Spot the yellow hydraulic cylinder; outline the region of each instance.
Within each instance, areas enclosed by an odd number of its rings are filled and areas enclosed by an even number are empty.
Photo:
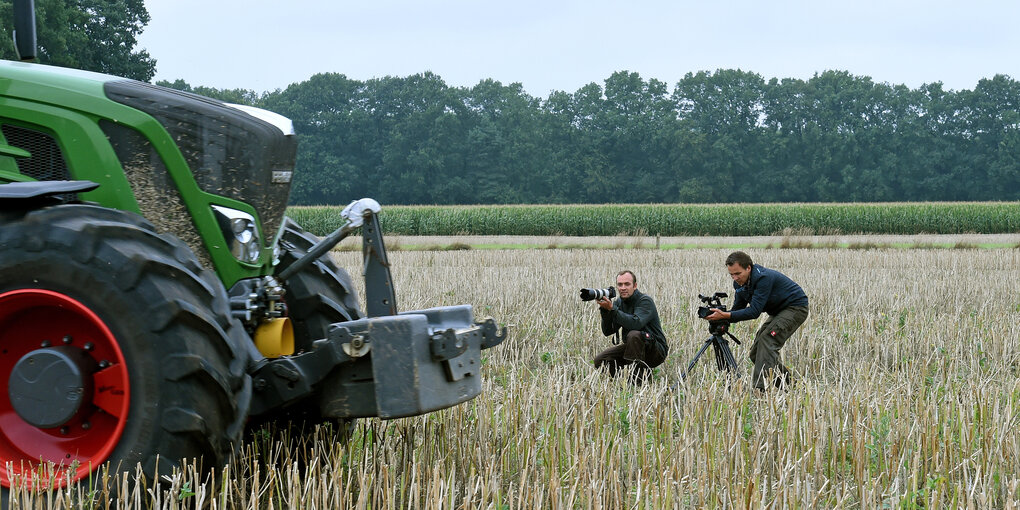
[[[255,334],[255,344],[259,351],[267,358],[276,358],[294,353],[294,340],[293,327],[289,318],[274,318],[263,321],[257,328]]]

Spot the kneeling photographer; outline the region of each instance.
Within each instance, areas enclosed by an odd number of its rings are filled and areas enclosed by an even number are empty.
[[[808,297],[799,285],[780,272],[754,264],[750,256],[742,251],[730,253],[725,262],[729,273],[734,281],[735,296],[732,309],[728,312],[713,308],[711,314],[703,318],[710,321],[723,321],[736,322],[756,319],[763,311],[769,315],[756,334],[749,353],[754,365],[752,380],[755,388],[764,391],[766,380],[774,383],[776,387],[782,388],[792,383],[790,371],[782,364],[780,350],[786,342],[805,321],[808,315]]]
[[[615,294],[611,287],[607,289],[581,289],[581,300],[596,300],[601,317],[602,333],[607,336],[615,335],[614,345],[595,356],[594,364],[596,368],[608,371],[609,375],[615,377],[623,366],[635,364],[634,370],[630,380],[633,384],[642,384],[650,374],[650,369],[660,365],[668,354],[669,348],[661,326],[655,303],[651,297],[637,290],[637,277],[632,271],[625,270],[618,273],[616,281],[620,296],[612,302],[611,298]],[[622,343],[620,340],[622,329]]]

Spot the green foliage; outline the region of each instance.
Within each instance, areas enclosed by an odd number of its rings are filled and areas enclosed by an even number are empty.
[[[617,406],[617,417],[620,428],[623,434],[627,434],[631,431],[630,413],[629,408],[622,404]]]
[[[263,107],[292,118],[301,141],[291,198],[292,204],[341,204],[367,196],[389,204],[768,203],[1020,200],[1020,83],[1003,74],[979,81],[973,90],[948,91],[938,82],[912,89],[838,71],[826,71],[807,79],[765,79],[753,72],[722,69],[688,74],[672,86],[625,70],[572,92],[556,91],[544,99],[529,96],[520,84],[485,79],[472,87],[450,87],[434,72],[362,81],[327,72],[271,93],[192,86],[181,80],[159,84],[231,102]],[[155,73],[156,60],[134,46],[149,17],[142,0],[36,0],[40,62],[149,81]],[[0,58],[14,58],[8,23],[0,24]],[[11,19],[11,0],[0,0],[0,19]]]
[[[35,0],[38,53],[37,59],[39,63],[89,70],[148,82],[155,74],[156,61],[144,49],[135,51],[138,36],[150,19],[142,0]],[[15,59],[14,45],[11,41],[10,22],[12,18],[12,0],[0,0],[0,19],[4,20],[0,25],[0,59]]]
[[[183,501],[188,498],[194,497],[196,494],[192,489],[190,481],[183,483],[178,496],[178,501]]]
[[[864,445],[869,452],[870,466],[873,471],[883,471],[886,467],[886,450],[889,448],[891,427],[891,417],[889,412],[882,412],[874,426],[869,432],[871,441]]]
[[[742,204],[720,205],[641,205],[556,206],[544,205],[519,206],[384,206],[381,218],[385,233],[399,235],[514,235],[612,236],[624,234],[675,236],[751,236],[774,235],[788,229],[830,233],[911,234],[1009,233],[1020,231],[1020,203],[911,203],[889,204]],[[314,207],[291,207],[287,214],[316,235],[326,235],[342,225],[341,207],[318,206]]]
[[[754,73],[737,70],[689,73],[671,89],[666,83],[623,70],[571,93],[557,90],[543,100],[526,94],[520,84],[485,80],[472,87],[451,87],[433,73],[358,81],[339,74],[322,74],[255,99],[259,105],[294,119],[301,141],[292,195],[292,204],[342,204],[367,195],[389,204],[646,203],[977,201],[1020,199],[1020,117],[1020,83],[1003,74],[979,82],[973,90],[945,91],[939,82],[913,89],[829,70],[808,79],[766,80]]]

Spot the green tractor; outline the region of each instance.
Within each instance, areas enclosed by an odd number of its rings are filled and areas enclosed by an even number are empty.
[[[471,305],[398,312],[375,200],[355,200],[343,212],[344,226],[321,240],[285,216],[297,149],[292,122],[277,114],[113,76],[27,63],[2,61],[0,65],[0,386],[0,484],[6,489],[18,484],[49,487],[88,478],[105,464],[127,471],[140,463],[147,475],[158,479],[186,459],[201,458],[206,466],[223,465],[239,445],[250,420],[265,422],[299,413],[317,420],[349,420],[361,417],[396,418],[423,414],[470,400],[481,392],[481,350],[500,344],[507,333],[490,319],[475,321]],[[362,234],[366,305],[362,308],[348,273],[337,266],[327,251],[359,228]],[[34,16],[31,0],[15,2],[16,44],[25,61],[35,52]]]

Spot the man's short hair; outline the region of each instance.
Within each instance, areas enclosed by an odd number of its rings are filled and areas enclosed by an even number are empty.
[[[734,264],[739,264],[744,270],[753,266],[753,262],[750,256],[746,253],[742,251],[735,251],[728,256],[725,261],[726,266],[731,266]]]
[[[621,276],[625,274],[629,274],[631,275],[633,280],[633,284],[636,286],[637,282],[637,278],[634,272],[629,270],[621,270],[617,275],[617,277]]]

